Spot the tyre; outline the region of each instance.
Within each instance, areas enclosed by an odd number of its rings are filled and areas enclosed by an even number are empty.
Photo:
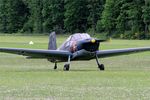
[[[102,63],[100,66],[99,64],[99,69],[102,71],[106,70],[105,69],[104,65]]]
[[[67,63],[65,66],[64,64],[64,71],[69,71],[70,67]]]

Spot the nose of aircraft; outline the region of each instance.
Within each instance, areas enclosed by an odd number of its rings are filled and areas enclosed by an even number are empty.
[[[91,39],[91,43],[96,43],[96,40],[95,39]]]
[[[97,51],[99,47],[99,43],[101,42],[97,41],[97,39],[93,38],[92,39],[88,39],[80,41],[77,46],[78,47],[78,51],[79,50],[83,49],[88,51],[93,52]]]

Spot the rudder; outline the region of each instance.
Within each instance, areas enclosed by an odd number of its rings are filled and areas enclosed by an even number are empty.
[[[57,49],[56,38],[56,34],[57,33],[53,32],[51,34],[50,32],[49,39],[48,50],[56,50]]]

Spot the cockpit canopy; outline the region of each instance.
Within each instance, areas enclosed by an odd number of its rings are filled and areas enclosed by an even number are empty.
[[[82,40],[91,38],[91,36],[89,34],[85,33],[77,33],[73,35],[72,35],[60,46],[59,50],[63,50],[72,52],[76,51],[76,44],[77,42]]]
[[[85,33],[77,33],[75,34],[70,36],[67,40],[68,41],[78,41],[91,38],[89,34]]]

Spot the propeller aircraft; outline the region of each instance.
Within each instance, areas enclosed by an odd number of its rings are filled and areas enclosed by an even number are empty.
[[[103,71],[105,69],[104,64],[102,64],[100,63],[98,58],[103,58],[115,56],[123,55],[140,52],[149,51],[150,51],[150,47],[129,48],[121,49],[103,50],[99,50],[99,47],[101,43],[106,41],[107,40],[102,40],[91,37],[89,34],[85,33],[77,33],[72,35],[58,48],[57,49],[56,40],[56,36],[55,32],[52,32],[49,37],[49,39],[48,50],[34,49],[13,48],[0,48],[0,52],[16,54],[25,56],[29,59],[48,59],[49,62],[55,63],[54,68],[55,69],[57,69],[57,63],[62,62],[67,62],[64,66],[64,71],[69,71],[70,67],[70,63],[71,61],[88,60],[95,59],[99,69]]]

